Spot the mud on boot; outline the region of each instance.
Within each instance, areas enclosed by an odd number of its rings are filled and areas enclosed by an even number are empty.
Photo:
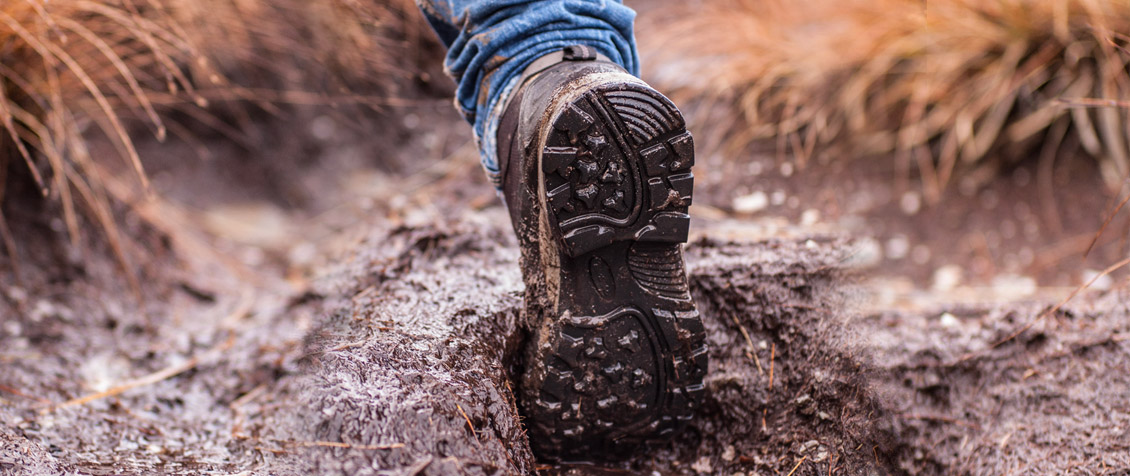
[[[681,249],[687,238],[693,179],[694,146],[679,110],[665,97],[615,65],[577,48],[539,61],[527,71],[529,78],[503,113],[498,142],[503,171],[504,193],[521,244],[528,317],[534,334],[527,348],[519,398],[533,449],[543,459],[566,461],[617,459],[642,444],[664,441],[685,426],[702,400],[707,363],[704,328],[689,293]]]

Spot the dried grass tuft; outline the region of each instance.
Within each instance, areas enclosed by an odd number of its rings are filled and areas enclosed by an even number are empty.
[[[47,2],[36,0],[13,0],[0,4],[0,135],[4,143],[0,150],[0,167],[6,173],[0,187],[6,187],[13,160],[21,160],[43,196],[58,200],[72,243],[77,247],[80,234],[80,212],[104,231],[108,243],[124,266],[128,263],[106,191],[102,185],[109,163],[94,160],[86,147],[85,136],[97,129],[110,139],[143,189],[149,189],[145,171],[121,115],[127,112],[141,116],[158,137],[163,138],[166,129],[149,96],[163,87],[191,92],[194,88],[180,67],[191,48],[185,42],[136,10],[127,9],[126,5],[85,1]]]
[[[220,102],[238,111],[249,105],[270,109],[280,102],[323,103],[358,102],[380,107],[393,92],[407,60],[402,57],[425,36],[411,0],[106,0],[5,0],[0,3],[0,202],[10,181],[26,176],[45,197],[59,203],[71,241],[76,245],[87,221],[102,231],[124,267],[128,262],[111,206],[122,194],[119,187],[106,187],[107,180],[128,169],[134,186],[149,193],[143,162],[132,142],[136,134],[146,130],[160,141],[170,132],[184,134],[193,128],[168,122],[170,111],[214,127],[226,127],[206,108]],[[101,133],[117,149],[117,157],[91,157],[86,141]],[[9,255],[18,240],[6,232],[4,243]]]
[[[1049,161],[1082,151],[1098,159],[1105,178],[1113,185],[1121,184],[1130,172],[1130,107],[1130,36],[1130,0],[815,0],[800,2],[781,0],[718,0],[652,16],[642,30],[661,32],[645,49],[656,53],[649,62],[662,65],[653,77],[680,97],[701,99],[704,105],[731,104],[737,119],[725,142],[731,147],[744,147],[755,141],[774,140],[781,154],[792,154],[801,166],[817,157],[895,155],[897,169],[907,174],[916,167],[929,197],[935,200],[956,175],[971,179],[988,176],[1008,162],[1038,155]]]

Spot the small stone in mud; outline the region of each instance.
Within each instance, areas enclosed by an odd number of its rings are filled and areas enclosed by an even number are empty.
[[[816,413],[816,406],[814,401],[809,394],[803,394],[794,401],[799,408],[799,412],[804,415],[811,416]]]
[[[883,256],[882,248],[878,241],[870,238],[866,238],[858,241],[853,248],[851,253],[844,265],[852,268],[861,269],[876,267],[882,262]]]
[[[721,456],[724,461],[729,462],[733,461],[736,455],[735,449],[733,445],[727,445],[724,450]]]
[[[18,304],[23,304],[27,300],[28,294],[26,290],[21,287],[17,286],[11,286],[7,288],[7,296]]]
[[[963,275],[963,270],[960,266],[954,265],[947,265],[939,268],[934,272],[932,289],[937,292],[947,292],[951,291],[961,283]]]
[[[769,200],[766,194],[760,190],[751,194],[737,197],[733,199],[732,207],[734,211],[741,213],[755,213],[763,210],[769,205]]]
[[[910,244],[906,235],[899,234],[889,239],[886,244],[886,258],[893,260],[900,260],[908,256],[910,249]]]
[[[818,223],[820,218],[820,214],[819,210],[813,209],[808,209],[803,212],[801,216],[801,224],[804,226],[812,226]]]
[[[827,378],[827,373],[821,370],[817,369],[812,371],[812,377],[814,381],[820,383],[824,382]]]
[[[820,445],[817,448],[814,454],[809,460],[815,463],[819,463],[825,461],[828,457],[828,450],[824,446]]]
[[[700,474],[713,474],[714,470],[712,464],[707,456],[703,456],[690,466],[695,471]]]
[[[1102,274],[1100,271],[1092,269],[1087,269],[1082,272],[1081,280],[1084,284],[1091,283],[1089,287],[1094,290],[1105,291],[1110,289],[1113,285],[1114,281],[1109,274]]]

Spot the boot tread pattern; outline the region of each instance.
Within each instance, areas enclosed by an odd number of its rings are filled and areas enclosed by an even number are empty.
[[[562,229],[568,255],[577,256],[617,241],[626,240],[680,243],[687,241],[690,220],[685,211],[692,201],[694,152],[693,139],[677,109],[662,95],[641,86],[633,85],[620,90],[590,93],[568,105],[553,123],[553,129],[542,151],[542,168],[546,176],[548,205]]]
[[[552,123],[540,155],[547,215],[561,242],[563,287],[560,309],[562,313],[547,342],[551,349],[544,356],[545,371],[531,404],[531,443],[537,452],[565,460],[593,458],[628,451],[640,444],[665,440],[686,425],[702,401],[707,363],[704,328],[690,296],[680,245],[687,240],[693,184],[694,145],[681,114],[669,100],[652,89],[632,83],[599,86],[563,107]]]

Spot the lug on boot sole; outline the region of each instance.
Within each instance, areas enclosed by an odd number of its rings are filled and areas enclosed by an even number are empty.
[[[643,443],[664,441],[684,426],[702,401],[707,363],[704,328],[689,293],[681,246],[687,239],[693,178],[694,146],[681,114],[666,97],[640,83],[616,83],[597,86],[561,107],[550,125],[541,153],[541,186],[552,234],[559,240],[561,273],[557,323],[548,327],[548,351],[542,354],[544,370],[532,378],[534,401],[526,403],[532,447],[543,457],[562,460],[614,459]]]

